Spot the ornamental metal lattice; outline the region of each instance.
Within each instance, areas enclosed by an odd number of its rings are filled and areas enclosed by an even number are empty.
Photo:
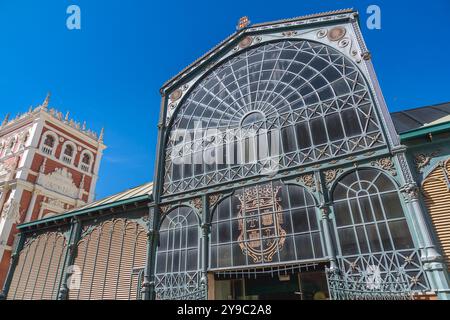
[[[387,175],[377,169],[358,169],[344,176],[338,181],[333,193],[333,204],[335,216],[336,234],[341,256],[351,256],[357,254],[375,253],[394,250],[413,249],[414,245],[400,201],[397,188]]]
[[[377,254],[357,255],[339,259],[339,272],[334,272],[327,269],[327,277],[329,288],[330,298],[334,300],[411,300],[415,291],[425,291],[429,289],[429,285],[420,259],[420,255],[418,250],[402,250],[398,251],[385,252]]]
[[[333,191],[333,202],[336,243],[339,250],[339,273],[327,272],[330,293],[331,299],[411,299],[413,291],[427,291],[429,287],[420,258],[419,250],[414,245],[399,197],[399,192],[397,187],[387,174],[375,169],[357,169],[339,178]]]
[[[198,83],[181,103],[174,116],[166,143],[165,172],[165,193],[175,193],[262,174],[275,163],[277,170],[342,156],[383,145],[384,141],[372,98],[365,80],[356,66],[342,54],[333,48],[315,42],[290,40],[270,43],[245,51],[221,64]],[[214,155],[216,161],[212,163],[203,159],[205,151]],[[268,143],[268,151],[262,155],[258,152]],[[259,137],[255,143],[248,143],[253,137]],[[272,148],[275,143],[278,146],[275,153]],[[251,153],[257,154],[252,158]]]
[[[200,257],[199,252],[201,252],[199,227],[198,218],[193,210],[187,207],[178,207],[169,213],[164,219],[160,228],[160,235],[159,246],[157,252],[156,261],[155,284],[156,298],[160,300],[167,300],[171,299],[182,300],[188,300],[199,299],[205,296],[205,289],[201,282],[200,263]]]

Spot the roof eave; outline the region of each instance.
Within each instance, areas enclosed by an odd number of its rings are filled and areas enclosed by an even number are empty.
[[[416,129],[409,130],[402,133],[400,133],[400,138],[402,142],[407,141],[418,138],[423,137],[429,134],[438,134],[443,132],[450,131],[450,121],[446,122],[433,125],[421,127]]]
[[[50,217],[34,221],[21,224],[17,226],[17,230],[22,230],[38,226],[43,224],[47,225],[50,223],[56,223],[63,220],[70,219],[74,217],[78,217],[97,212],[103,210],[105,210],[132,203],[137,202],[145,201],[146,200],[152,202],[152,194],[146,194],[131,198],[122,200],[115,202],[106,204],[84,209],[76,210],[71,212]]]

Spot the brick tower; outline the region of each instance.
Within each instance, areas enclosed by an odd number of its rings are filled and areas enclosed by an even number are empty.
[[[8,114],[0,125],[0,287],[2,287],[8,268],[16,230],[15,225],[21,223],[52,216],[83,205],[93,201],[98,174],[103,151],[106,147],[103,143],[103,129],[99,136],[87,128],[85,123],[81,124],[69,119],[69,112],[64,117],[61,112],[49,107],[49,94],[45,101],[36,108],[30,108],[28,112],[10,120]]]

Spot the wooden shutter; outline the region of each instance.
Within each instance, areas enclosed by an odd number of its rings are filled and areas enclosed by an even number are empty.
[[[449,161],[447,160],[444,167],[437,167],[427,176],[422,185],[425,203],[431,218],[432,223],[436,233],[438,240],[440,243],[447,266],[450,266],[450,192],[445,175],[443,170],[445,169],[448,177],[449,176],[450,168]]]
[[[147,241],[146,234],[144,228],[135,222],[124,219],[113,219],[104,222],[95,228],[79,242],[74,264],[78,266],[81,270],[81,285],[79,290],[72,289],[69,293],[69,299],[115,299],[124,300],[137,298],[138,282],[134,280],[137,269],[142,269],[145,265]]]
[[[61,233],[55,232],[50,232],[41,235],[33,239],[29,239],[20,253],[18,258],[18,262],[15,269],[7,299],[24,299],[29,300],[52,299],[56,299],[59,289],[59,284],[62,272],[63,264],[63,260],[66,248],[66,239]]]

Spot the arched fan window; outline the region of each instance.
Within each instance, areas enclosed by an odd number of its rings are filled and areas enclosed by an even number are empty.
[[[288,40],[260,45],[227,60],[207,74],[181,101],[173,117],[166,145],[165,182],[165,192],[174,193],[219,183],[263,174],[273,163],[277,164],[277,170],[344,155],[357,151],[370,149],[384,143],[367,84],[358,68],[347,58],[335,49],[315,42]],[[248,141],[257,138],[255,143]]]
[[[157,299],[180,299],[185,298],[199,290],[200,282],[200,275],[198,271],[200,267],[200,243],[199,222],[197,216],[191,208],[187,207],[179,207],[170,212],[164,219],[160,228],[160,238],[156,261],[156,284],[155,284]]]
[[[349,255],[382,252],[405,249],[410,249],[414,247],[405,216],[400,202],[398,190],[391,180],[383,172],[373,169],[362,169],[351,172],[339,181],[333,193],[334,201],[335,220],[340,248],[342,256]]]

